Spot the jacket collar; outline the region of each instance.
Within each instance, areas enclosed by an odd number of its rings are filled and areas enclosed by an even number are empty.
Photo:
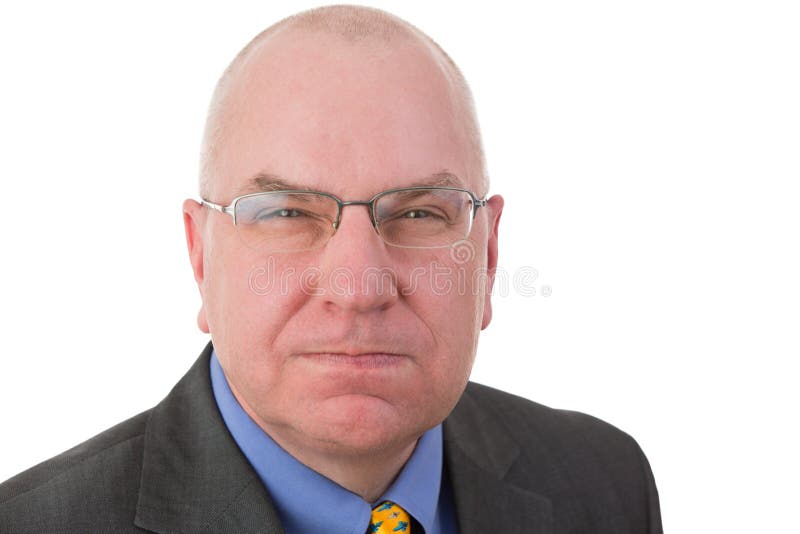
[[[164,400],[152,410],[146,426],[140,490],[134,525],[155,532],[252,532],[283,533],[278,515],[260,480],[228,432],[215,403],[210,385],[209,360],[212,348],[210,342],[195,364]]]
[[[445,464],[452,490],[460,534],[477,534],[489,532],[522,532],[536,534],[553,534],[552,502],[547,497],[521,488],[505,480],[520,452],[520,448],[500,422],[474,399],[470,392],[472,385],[468,387],[454,410],[443,424]]]

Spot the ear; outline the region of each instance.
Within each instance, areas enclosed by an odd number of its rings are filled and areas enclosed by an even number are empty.
[[[196,282],[201,294],[201,298],[203,302],[199,311],[197,320],[199,329],[205,333],[209,333],[209,329],[204,307],[204,241],[203,229],[205,228],[205,210],[201,204],[192,199],[186,199],[183,204],[183,216],[186,239],[190,262]]]
[[[489,218],[489,233],[487,245],[487,283],[484,298],[483,315],[481,329],[485,329],[490,323],[492,316],[491,297],[498,260],[498,235],[499,223],[504,203],[503,198],[499,195],[494,195],[488,201],[486,208]]]

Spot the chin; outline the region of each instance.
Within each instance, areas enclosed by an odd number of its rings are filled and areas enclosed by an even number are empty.
[[[376,450],[399,445],[405,445],[408,441],[416,439],[427,429],[420,421],[420,411],[397,407],[380,398],[364,395],[348,395],[327,400],[319,410],[318,417],[312,424],[314,428],[308,433],[320,441],[328,443],[337,448],[358,451]]]

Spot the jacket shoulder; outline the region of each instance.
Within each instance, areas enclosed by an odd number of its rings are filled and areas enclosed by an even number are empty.
[[[582,412],[552,408],[512,394],[483,385],[470,382],[462,401],[470,404],[470,409],[483,413],[484,417],[490,417],[494,419],[522,445],[533,439],[538,443],[543,439],[567,448],[602,443],[610,451],[621,447],[622,450],[639,449],[631,436],[613,425],[591,415]]]
[[[596,417],[575,411],[556,409],[476,383],[470,383],[454,411],[449,435],[475,458],[491,458],[496,472],[501,473],[503,480],[525,490],[547,497],[552,503],[557,531],[580,531],[585,527],[594,532],[662,532],[658,494],[650,466],[638,443],[627,433]]]
[[[110,529],[131,525],[135,512],[142,461],[144,432],[149,412],[143,412],[58,455],[31,468],[0,484],[0,532],[50,531],[70,524],[70,529],[80,530],[95,529],[99,525],[105,525]]]

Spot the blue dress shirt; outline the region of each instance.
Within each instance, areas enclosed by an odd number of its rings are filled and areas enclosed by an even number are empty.
[[[393,501],[407,511],[424,529],[424,534],[455,534],[457,530],[453,503],[448,484],[442,475],[443,449],[441,424],[421,436],[411,456],[393,483],[375,503],[368,503],[360,497],[301,463],[283,449],[248,416],[233,395],[214,352],[210,365],[213,392],[224,421],[232,436],[259,476],[267,489],[281,518],[286,534],[307,534],[313,532],[323,532],[333,534],[364,534],[369,524],[372,507],[385,500]]]

